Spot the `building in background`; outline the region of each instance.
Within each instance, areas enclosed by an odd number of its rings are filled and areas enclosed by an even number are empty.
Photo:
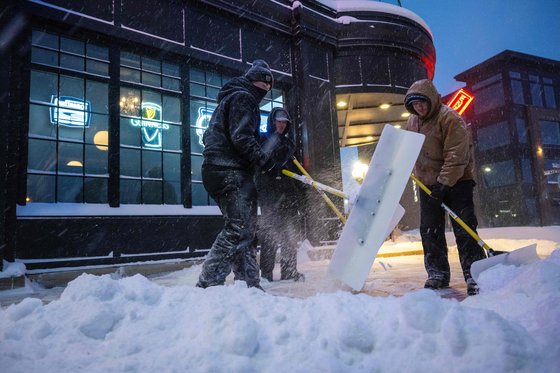
[[[483,226],[548,225],[560,224],[560,62],[507,50],[457,75],[455,79],[466,83],[466,89],[476,97],[463,116],[470,125],[473,136],[479,199],[479,219]]]
[[[4,2],[1,15],[0,104],[3,114],[0,153],[0,257],[24,262],[30,268],[107,264],[173,258],[194,258],[204,256],[222,225],[221,214],[203,188],[200,174],[203,132],[216,105],[217,92],[227,80],[244,72],[256,58],[267,60],[277,81],[261,105],[262,121],[274,106],[286,107],[293,119],[298,156],[313,177],[340,189],[342,182],[339,148],[350,146],[374,146],[384,125],[403,123],[403,95],[413,81],[434,76],[435,53],[430,29],[417,15],[401,7],[380,2],[262,0],[253,2],[225,0],[102,0],[96,1],[30,0]],[[334,240],[341,226],[323,201],[310,190],[301,203],[304,216],[301,234],[317,244]]]

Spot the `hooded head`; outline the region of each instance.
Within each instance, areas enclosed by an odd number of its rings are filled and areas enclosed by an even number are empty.
[[[424,101],[428,103],[429,107],[428,112],[422,119],[430,118],[432,115],[438,111],[441,105],[441,97],[437,90],[431,81],[427,79],[423,79],[412,84],[405,97],[404,102],[406,109],[412,114],[419,115],[413,108],[413,103],[417,101]]]
[[[274,82],[273,76],[268,64],[263,60],[258,59],[254,61],[252,65],[249,69],[245,74],[245,76],[249,81],[254,82],[258,81],[267,83],[272,86]]]
[[[288,133],[290,128],[291,122],[290,116],[284,108],[278,107],[273,108],[268,117],[267,124],[267,136],[276,132],[276,121],[286,122],[285,128],[282,133],[284,135]]]

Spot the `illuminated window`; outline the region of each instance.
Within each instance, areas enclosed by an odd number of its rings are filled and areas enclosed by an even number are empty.
[[[190,117],[189,115],[190,129],[191,159],[192,193],[192,203],[199,206],[208,205],[215,205],[215,203],[208,195],[203,186],[201,173],[203,144],[202,138],[211,116],[217,105],[217,96],[221,88],[233,76],[228,76],[214,72],[197,69],[190,69],[189,79],[190,81]],[[275,107],[284,107],[284,96],[283,91],[273,88],[265,97],[261,102],[261,132],[265,132],[268,113]]]
[[[547,184],[551,185],[554,184],[560,187],[560,157],[554,158],[548,158],[548,157],[543,160],[544,162],[544,175],[546,176]]]
[[[121,52],[121,84],[119,100],[120,114],[120,202],[124,204],[181,204],[181,171],[180,163],[182,151],[181,140],[182,136],[180,74],[178,65],[126,52]]]
[[[32,34],[32,66],[30,82],[27,183],[27,200],[32,203],[39,202],[107,203],[108,167],[108,49],[100,45],[35,30]]]

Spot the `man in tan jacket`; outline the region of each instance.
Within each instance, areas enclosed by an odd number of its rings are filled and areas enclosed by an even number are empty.
[[[478,223],[474,212],[473,193],[474,186],[470,137],[465,123],[455,111],[441,103],[441,98],[431,80],[419,80],[410,87],[404,100],[406,108],[411,114],[407,124],[407,130],[425,134],[425,141],[414,168],[414,175],[431,190],[432,196],[420,193],[421,213],[420,231],[424,253],[424,262],[428,277],[424,288],[439,289],[449,286],[450,272],[447,243],[445,237],[445,212],[441,206],[443,202],[456,213],[475,231]],[[471,264],[475,261],[486,257],[484,251],[468,233],[452,220],[452,225],[458,248],[460,261],[467,287],[468,295],[478,294],[478,287],[470,273]]]

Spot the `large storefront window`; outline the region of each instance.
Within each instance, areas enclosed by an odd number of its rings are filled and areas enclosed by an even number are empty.
[[[532,103],[533,106],[543,107],[542,90],[540,80],[538,75],[529,75],[530,88]]]
[[[529,75],[529,79],[531,91],[532,105],[540,107],[545,107],[554,109],[557,108],[556,99],[554,89],[553,80],[550,78],[542,77],[538,75]]]
[[[532,171],[531,160],[527,158],[522,158],[521,161],[522,179],[523,183],[530,184],[534,183],[533,182]]]
[[[212,114],[217,106],[217,96],[221,88],[232,77],[213,72],[196,69],[191,69],[189,78],[190,82],[190,130],[191,152],[192,194],[192,202],[193,206],[215,205],[215,203],[208,195],[203,186],[201,173],[203,144],[202,140],[204,132],[207,127]],[[261,132],[264,132],[269,112],[275,107],[284,107],[284,96],[282,91],[277,89],[272,89],[263,100],[261,103]]]
[[[180,204],[181,200],[180,176],[181,142],[181,110],[179,66],[127,52],[121,52],[121,67],[120,110],[120,202],[124,204]]]
[[[545,99],[545,103],[547,108],[557,108],[555,93],[553,82],[552,78],[547,78],[543,77],[543,91]]]
[[[542,144],[545,145],[560,145],[560,122],[541,120],[539,122],[541,134]]]
[[[510,137],[508,123],[509,122],[503,121],[480,128],[477,131],[477,145],[479,150],[482,151],[506,145],[510,144]]]
[[[503,106],[505,104],[504,97],[504,92],[501,74],[497,74],[474,85],[473,86],[474,93],[477,98],[474,104],[474,109],[476,114],[479,114],[495,108]]]
[[[483,176],[484,181],[487,187],[491,188],[515,184],[515,172],[514,165],[512,160],[508,160],[506,161],[498,162],[486,164],[481,166],[481,173]]]
[[[516,104],[525,104],[524,94],[523,89],[523,84],[521,79],[521,75],[519,72],[515,72],[511,71],[510,73],[510,77],[512,92],[513,103]]]
[[[526,123],[524,118],[515,118],[516,127],[517,131],[518,139],[519,143],[524,144],[528,143],[528,131]]]
[[[546,176],[548,184],[556,184],[560,189],[560,157],[555,159],[547,158],[544,159],[544,175]]]
[[[27,183],[27,202],[52,202],[107,203],[108,167],[108,49],[99,45],[39,31],[32,31],[32,66],[30,82]]]

